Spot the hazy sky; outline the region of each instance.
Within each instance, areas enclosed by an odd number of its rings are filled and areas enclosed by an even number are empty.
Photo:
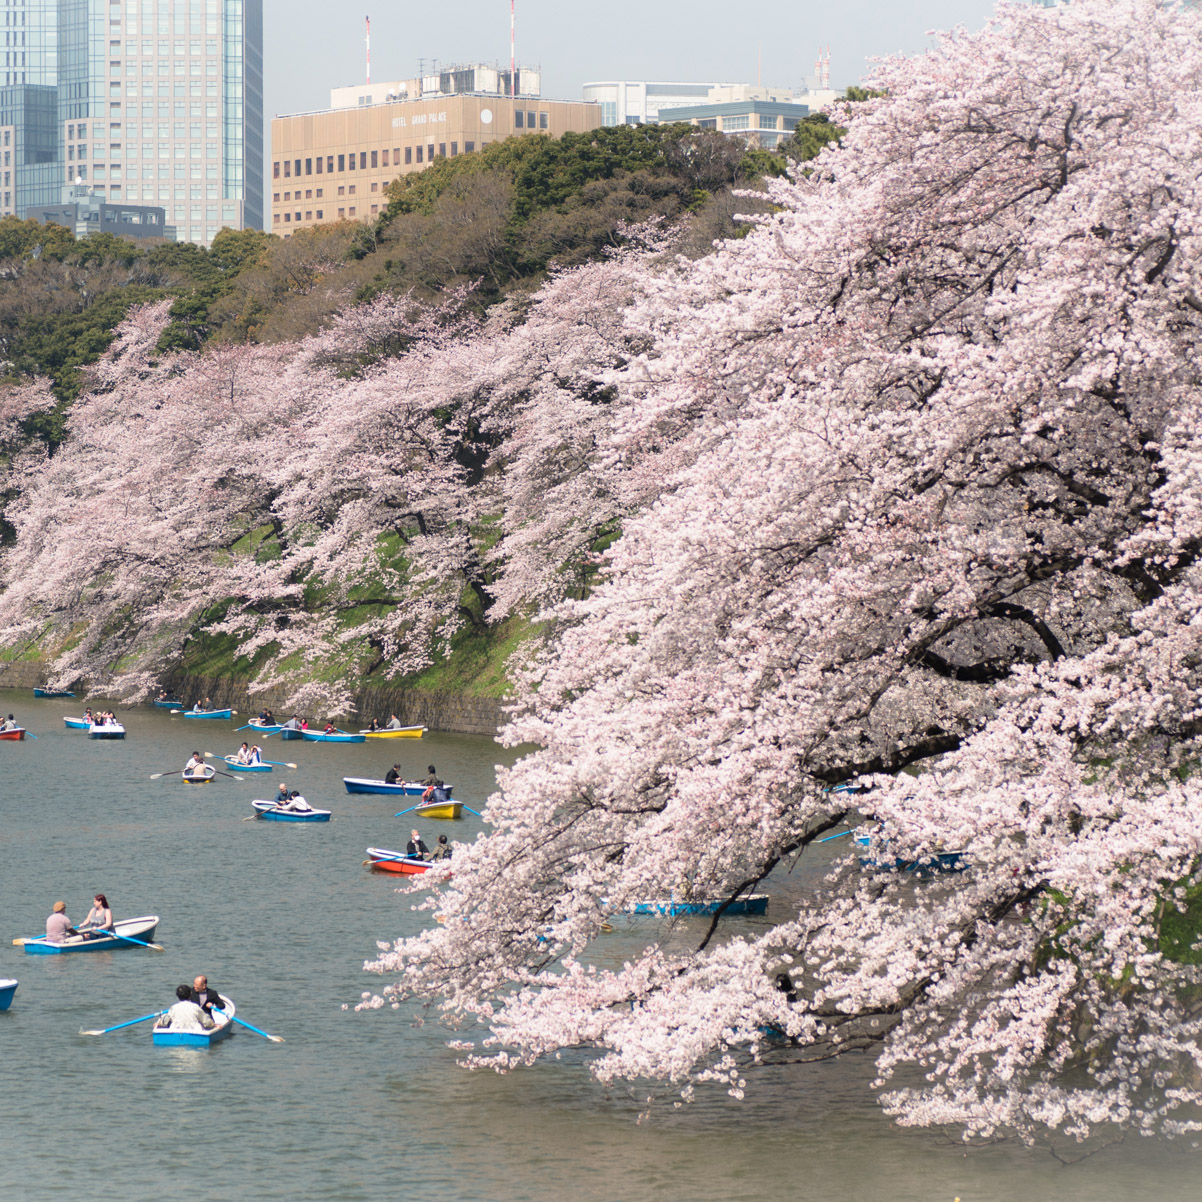
[[[797,87],[811,74],[816,52],[830,45],[832,85],[840,88],[863,78],[869,57],[919,51],[929,44],[926,31],[960,25],[979,29],[993,8],[993,0],[837,0],[832,4],[802,4],[795,0],[753,0],[749,3],[712,0],[516,0],[518,62],[542,69],[542,94],[555,99],[579,99],[583,82],[611,79],[707,80],[754,83],[761,54],[763,83]],[[329,87],[355,84],[364,80],[364,16],[372,17],[372,79],[382,81],[416,76],[419,59],[442,64],[509,61],[509,0],[435,0],[426,4],[364,1],[362,8],[326,0],[264,0],[265,116],[327,107]]]

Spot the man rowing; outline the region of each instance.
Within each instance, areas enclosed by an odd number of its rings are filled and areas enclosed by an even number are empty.
[[[187,1032],[200,1033],[215,1029],[216,1023],[196,1001],[192,1000],[192,987],[182,983],[176,989],[177,1002],[165,1013],[160,1017],[154,1026],[161,1029],[169,1028],[178,1032]]]
[[[206,765],[204,760],[198,751],[194,751],[183,769],[183,774],[187,776],[201,774]]]

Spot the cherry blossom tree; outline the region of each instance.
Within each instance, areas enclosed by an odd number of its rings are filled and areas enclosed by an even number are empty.
[[[684,1093],[716,1080],[740,1097],[754,1063],[873,1051],[885,1107],[904,1124],[953,1124],[969,1135],[1197,1131],[1202,1091],[1202,798],[1198,784],[1202,636],[1199,346],[1202,124],[1202,21],[1194,9],[1146,0],[1090,0],[1053,10],[1007,7],[985,33],[948,35],[925,57],[884,63],[843,145],[768,190],[775,209],[750,235],[697,262],[639,274],[621,337],[626,351],[600,378],[615,397],[588,470],[623,469],[637,495],[593,593],[552,606],[557,635],[521,672],[521,708],[505,737],[539,748],[503,773],[486,813],[493,830],[455,853],[455,872],[430,901],[442,922],[385,950],[368,968],[394,979],[364,1005],[426,997],[480,1038],[463,1041],[468,1063],[505,1068],[585,1045],[601,1081],[659,1079]],[[634,901],[674,894],[734,900],[799,860],[825,873],[820,887],[749,935],[656,943],[618,967],[592,952],[608,921]],[[955,849],[969,870],[922,879],[896,868]],[[871,843],[861,855],[818,840],[863,821]]]

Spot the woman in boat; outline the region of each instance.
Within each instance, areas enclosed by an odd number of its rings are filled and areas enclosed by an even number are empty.
[[[96,720],[90,707],[85,709],[83,720],[90,725],[96,724]]]
[[[324,729],[323,733],[327,735],[339,733],[337,728],[332,723],[328,721]]]
[[[93,905],[83,923],[77,928],[80,934],[86,939],[94,939],[103,937],[103,932],[113,932],[113,915],[106,897],[103,893],[99,893],[94,896]]]
[[[253,745],[250,749],[246,763],[249,765],[260,765],[262,762],[261,748],[257,745]]]
[[[248,744],[245,740],[234,757],[239,765],[244,765],[250,763],[250,752]]]

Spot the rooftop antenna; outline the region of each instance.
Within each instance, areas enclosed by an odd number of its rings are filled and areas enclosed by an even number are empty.
[[[511,96],[516,97],[518,93],[516,70],[515,41],[515,0],[511,0]]]
[[[370,32],[370,15],[365,18],[366,24],[366,36],[365,40],[366,52],[366,85],[370,87],[371,81],[371,66],[370,45],[371,41]]]

